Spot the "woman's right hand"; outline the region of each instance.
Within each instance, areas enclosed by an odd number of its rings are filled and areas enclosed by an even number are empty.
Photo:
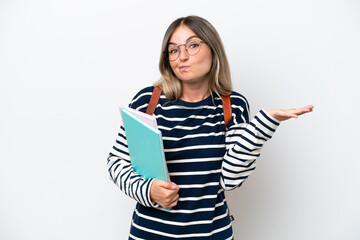
[[[179,198],[179,193],[178,195],[179,188],[175,183],[171,182],[167,182],[160,180],[154,180],[154,181],[151,186],[150,191],[150,196],[151,200],[155,202],[164,208],[168,208],[176,206]]]

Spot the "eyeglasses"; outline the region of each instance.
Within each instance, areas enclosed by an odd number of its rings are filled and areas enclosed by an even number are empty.
[[[197,55],[195,54],[199,53],[201,47],[201,43],[207,43],[197,38],[190,38],[185,44],[181,44],[176,46],[175,44],[170,44],[168,47],[168,55],[169,61],[173,61],[177,60],[180,54],[180,46],[185,46],[185,49],[188,54],[192,56]]]

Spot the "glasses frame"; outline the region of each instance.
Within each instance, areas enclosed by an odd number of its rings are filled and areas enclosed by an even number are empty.
[[[180,46],[184,46],[187,53],[188,54],[191,56],[194,56],[199,53],[201,49],[201,45],[200,44],[199,51],[197,53],[193,54],[191,54],[189,53],[187,48],[186,45],[187,44],[192,40],[195,38],[190,38],[192,39],[188,39],[185,43],[177,45],[178,52],[178,56],[174,60],[170,60],[169,55],[169,54],[168,50],[166,50],[162,53],[167,57],[169,61],[175,61],[179,58],[181,51]],[[200,39],[196,38],[194,39],[198,39],[200,43],[204,43],[207,44],[206,42]]]

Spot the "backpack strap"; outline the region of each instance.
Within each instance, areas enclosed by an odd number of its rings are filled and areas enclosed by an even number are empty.
[[[223,105],[224,120],[225,124],[225,130],[226,128],[228,123],[231,119],[232,118],[232,114],[231,101],[230,96],[226,96],[222,95]],[[230,213],[230,209],[227,203],[228,216],[229,214],[230,221],[234,221],[235,220],[234,216]]]
[[[151,97],[146,111],[147,114],[152,115],[154,112],[158,103],[162,90],[159,86],[155,86]]]
[[[232,117],[232,113],[231,102],[230,96],[223,96],[222,94],[221,98],[222,96],[223,104],[223,109],[225,125],[225,130],[226,128],[228,123]]]

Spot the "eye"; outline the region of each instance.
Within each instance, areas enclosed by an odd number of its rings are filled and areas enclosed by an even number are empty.
[[[200,41],[197,39],[192,39],[188,42],[187,42],[186,46],[188,50],[194,49],[192,50],[194,50],[199,48],[200,46]]]
[[[190,48],[195,48],[199,47],[199,44],[197,43],[191,43],[189,47]]]
[[[168,50],[169,54],[176,54],[178,51],[178,49],[176,48],[171,48]]]

